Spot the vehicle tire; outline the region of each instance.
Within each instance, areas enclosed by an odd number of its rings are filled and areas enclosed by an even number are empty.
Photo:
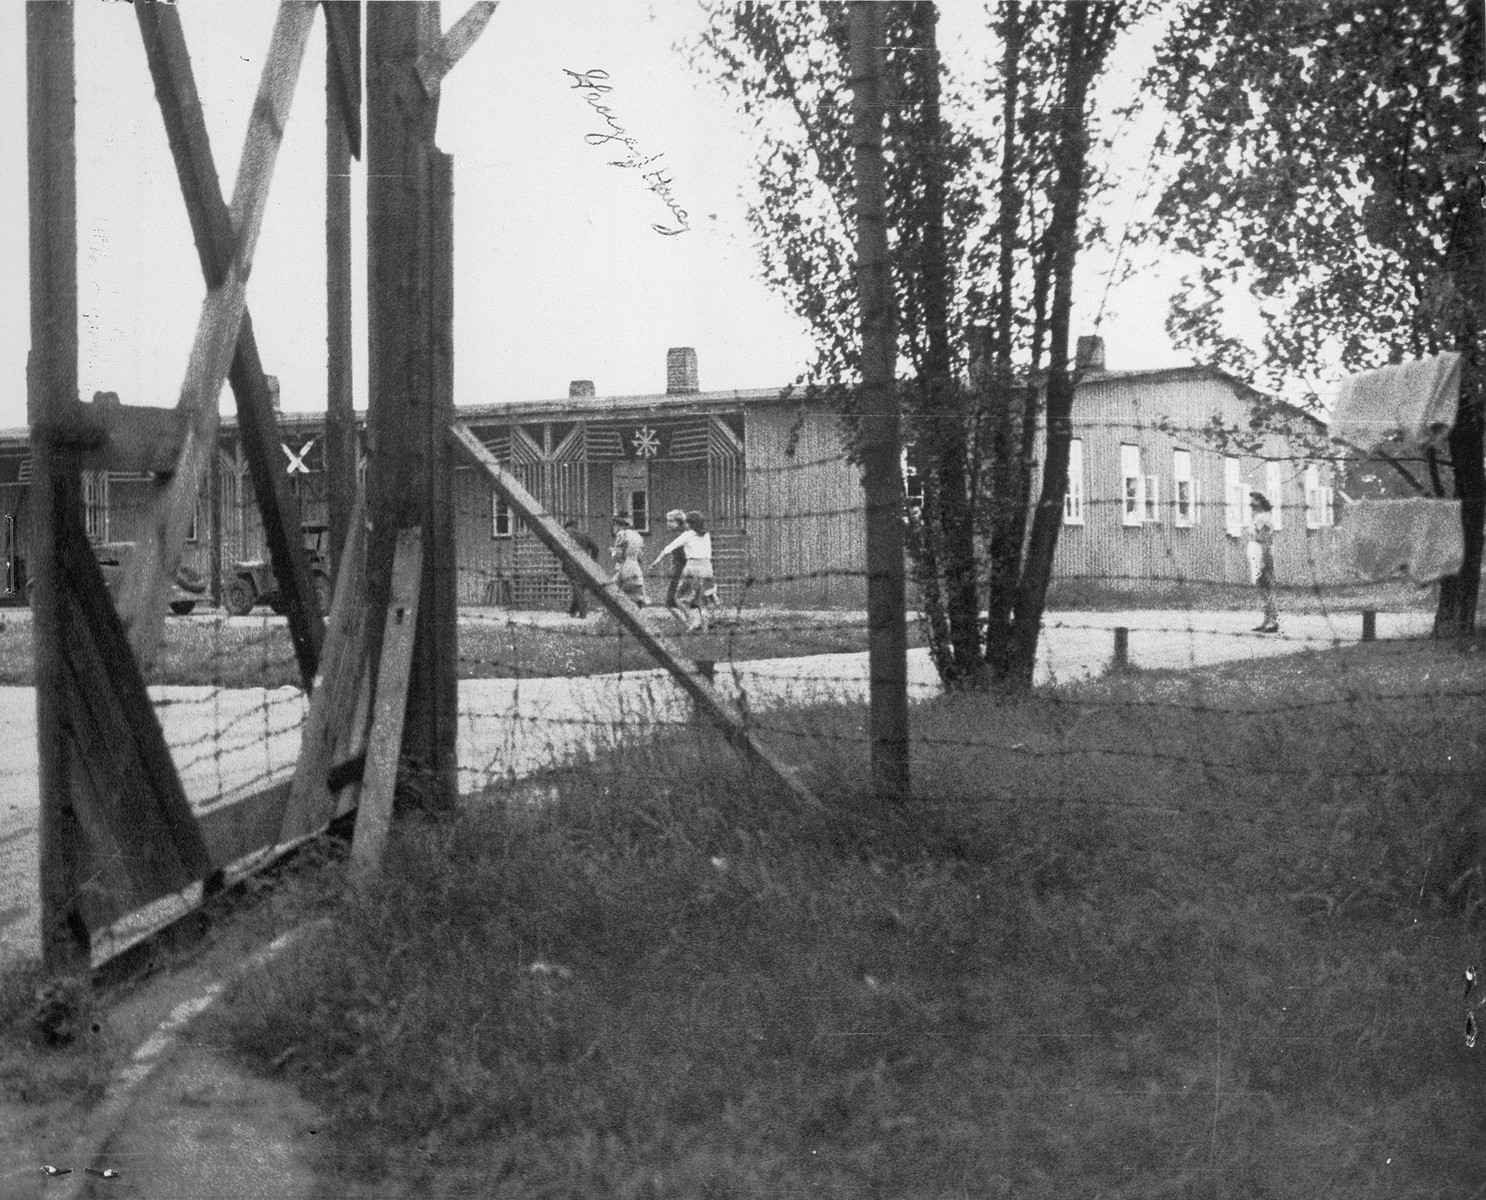
[[[178,600],[170,602],[169,606],[172,613],[179,616],[189,615],[193,610],[195,606],[195,601]]]
[[[314,589],[320,615],[323,617],[329,614],[333,599],[332,587],[329,578],[322,574],[314,574]]]
[[[251,611],[256,601],[256,590],[250,580],[238,576],[225,581],[223,588],[223,604],[229,614],[235,616],[245,616]]]

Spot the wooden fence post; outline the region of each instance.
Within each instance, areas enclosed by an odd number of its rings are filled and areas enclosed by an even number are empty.
[[[446,444],[452,415],[452,353],[448,344],[452,305],[451,172],[449,161],[434,145],[438,91],[428,92],[416,69],[420,54],[439,41],[439,4],[386,1],[366,8],[367,86],[366,134],[370,364],[368,421],[371,443],[368,490],[371,525],[368,546],[368,613],[383,614],[387,608],[395,541],[400,530],[417,526],[423,533],[423,587],[403,751],[412,768],[439,781],[429,801],[434,808],[452,807],[457,777],[457,612],[455,604],[450,484]],[[381,651],[373,641],[374,667]]]
[[[1114,636],[1112,666],[1113,670],[1123,670],[1129,666],[1129,627],[1114,627]]]
[[[1366,642],[1376,641],[1376,610],[1364,610],[1362,614],[1362,622],[1361,641]]]
[[[356,420],[353,405],[351,266],[351,157],[360,155],[360,6],[357,0],[327,0],[321,5],[326,21],[326,221],[327,285],[327,406],[325,442],[330,559],[334,579],[339,576],[355,503],[359,455]]]
[[[888,257],[883,132],[885,93],[883,54],[885,8],[858,0],[848,7],[852,88],[852,140],[856,203],[856,249],[861,345],[861,387],[865,400],[862,420],[865,508],[872,778],[878,801],[901,803],[909,798],[909,759],[904,509],[900,461],[900,419],[895,377],[896,343],[892,276]]]
[[[30,322],[31,343],[27,375],[29,423],[34,427],[77,399],[77,330],[75,77],[72,0],[26,4]],[[65,717],[64,605],[59,527],[67,521],[80,521],[80,481],[75,451],[52,447],[44,437],[33,447],[32,576],[35,581],[33,628],[37,701],[40,802],[39,822],[40,918],[43,962],[54,974],[88,968],[90,936],[80,908],[82,833],[70,800],[72,757]]]

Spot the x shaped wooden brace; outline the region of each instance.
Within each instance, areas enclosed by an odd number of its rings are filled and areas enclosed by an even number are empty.
[[[282,517],[293,508],[275,490],[286,485],[270,462],[272,411],[246,305],[245,291],[276,160],[316,7],[310,0],[284,0],[280,7],[245,139],[230,208],[223,201],[175,6],[140,0],[135,6],[208,288],[178,403],[186,428],[176,466],[141,531],[119,587],[118,608],[139,663],[148,665],[157,649],[163,626],[166,590],[178,564],[217,436],[217,397],[231,369],[250,456],[256,447],[266,469],[254,471],[276,572],[291,607],[291,632],[306,684],[312,681],[324,627],[312,609],[314,594],[297,529],[290,534]]]

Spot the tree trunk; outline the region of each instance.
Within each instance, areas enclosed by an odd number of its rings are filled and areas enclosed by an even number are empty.
[[[1067,368],[1073,280],[1087,149],[1085,107],[1089,83],[1099,56],[1091,31],[1091,5],[1067,5],[1060,19],[1066,70],[1055,152],[1059,170],[1049,230],[1053,260],[1053,296],[1049,322],[1049,364],[1046,401],[1047,450],[1040,496],[1035,510],[1023,574],[1016,602],[1006,683],[1018,688],[1031,686],[1043,611],[1061,524],[1067,477],[1074,384]]]
[[[871,758],[874,793],[879,804],[903,802],[909,794],[903,505],[898,397],[895,385],[896,344],[895,307],[887,238],[883,145],[883,5],[855,0],[849,7],[852,110],[863,413],[869,647]]]
[[[1460,500],[1464,552],[1460,574],[1442,579],[1434,627],[1435,637],[1468,636],[1474,632],[1482,565],[1483,529],[1486,525],[1486,406],[1486,351],[1482,345],[1482,330],[1486,323],[1486,215],[1481,178],[1473,173],[1466,182],[1446,263],[1461,303],[1461,328],[1454,331],[1456,345],[1465,354],[1457,416],[1449,438],[1455,496]],[[1479,4],[1470,4],[1465,20],[1460,49],[1466,95],[1478,95],[1486,72],[1486,18]],[[1460,150],[1469,156],[1473,149],[1467,145]]]
[[[1004,47],[1002,73],[1004,84],[1002,127],[1004,131],[998,197],[998,275],[995,325],[984,354],[985,369],[981,400],[991,432],[990,533],[987,546],[988,574],[987,622],[984,654],[991,678],[1003,678],[1008,668],[1012,631],[1011,617],[1017,588],[1025,526],[1025,503],[1019,502],[1016,484],[1021,474],[1015,457],[1020,445],[1013,418],[1017,394],[1013,379],[1015,241],[1022,210],[1022,195],[1017,183],[1017,110],[1020,98],[1022,45],[1024,29],[1019,0],[1009,0],[1000,32]]]

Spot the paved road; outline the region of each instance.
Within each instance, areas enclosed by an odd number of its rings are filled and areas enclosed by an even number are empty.
[[[468,795],[497,778],[516,778],[567,759],[580,747],[594,748],[690,718],[690,705],[661,670],[581,678],[461,681],[459,747],[461,790]],[[1281,638],[1253,634],[1251,613],[1151,611],[1130,613],[1057,613],[1047,621],[1037,673],[1039,682],[1074,680],[1101,671],[1110,661],[1114,626],[1130,628],[1130,661],[1139,666],[1183,668],[1350,643],[1360,634],[1360,617],[1290,616]],[[306,704],[295,688],[214,690],[206,687],[161,687],[150,689],[189,796],[198,811],[210,810],[286,776],[293,767]],[[31,688],[0,688],[0,742],[8,751],[0,762],[0,959],[39,952],[36,914],[37,810],[35,695]],[[866,699],[866,655],[849,653],[718,665],[718,688],[756,711],[787,705]],[[1379,638],[1423,636],[1430,630],[1430,613],[1379,614]],[[909,659],[910,696],[921,700],[939,689],[926,651],[913,651]]]

